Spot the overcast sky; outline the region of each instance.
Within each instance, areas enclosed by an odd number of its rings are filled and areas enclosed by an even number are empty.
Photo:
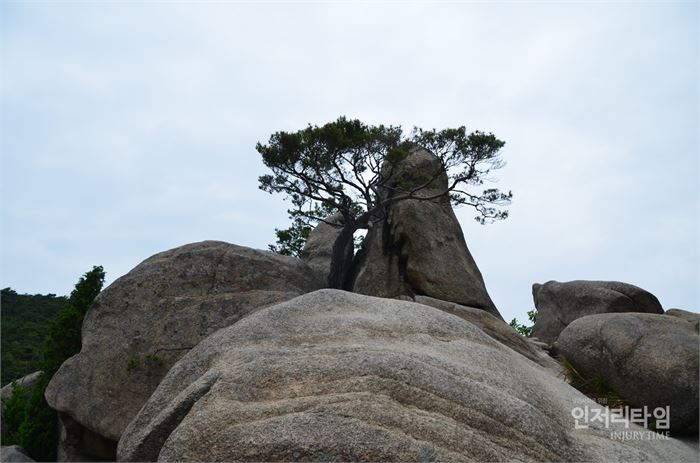
[[[504,318],[520,317],[532,307],[531,284],[551,280],[593,279],[626,281],[652,291],[664,306],[698,310],[698,8],[696,2],[516,3],[408,3],[348,2],[342,3],[2,2],[2,286],[29,293],[68,294],[79,276],[95,265],[104,265],[109,283],[152,254],[190,242],[214,239],[263,249],[274,240],[274,228],[288,225],[283,198],[257,190],[257,177],[267,172],[253,146],[275,131],[301,129],[308,123],[322,124],[343,115],[367,122],[440,129],[460,125],[493,133],[507,142],[502,154],[508,165],[497,173],[497,187],[515,193],[509,219],[493,225],[479,226],[468,208],[457,210],[469,247]]]

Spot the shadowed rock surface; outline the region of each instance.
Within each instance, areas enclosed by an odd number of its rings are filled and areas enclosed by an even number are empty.
[[[205,339],[175,365],[125,432],[119,444],[118,458],[129,461],[426,461],[621,461],[696,461],[697,453],[678,441],[612,441],[607,429],[576,430],[570,413],[574,406],[599,406],[528,359],[495,341],[469,322],[437,309],[415,303],[369,297],[336,290],[320,290],[257,312]]]
[[[0,449],[0,462],[34,462],[35,460],[26,455],[25,450],[21,447],[17,445],[10,446],[2,446]]]
[[[327,218],[325,222],[321,222],[311,231],[303,249],[300,255],[301,260],[314,270],[320,280],[326,284],[330,273],[333,246],[340,233],[340,228],[331,224],[343,224],[343,219],[342,214],[339,213]]]
[[[406,199],[390,204],[382,221],[375,224],[368,232],[357,260],[353,288],[353,292],[380,297],[387,297],[423,295],[485,310],[502,319],[487,291],[481,274],[467,247],[461,228],[447,196],[430,200]],[[412,185],[426,183],[434,178],[427,188],[420,191],[417,196],[427,198],[445,191],[447,187],[447,178],[437,157],[422,148],[412,151],[397,169],[395,183],[380,196],[385,199],[401,193],[401,185]]]
[[[51,381],[45,395],[50,406],[97,434],[116,441],[174,363],[201,340],[220,328],[229,326],[256,309],[286,300],[321,287],[310,268],[297,259],[217,241],[205,241],[180,247],[154,255],[117,280],[102,292],[86,315],[82,329],[82,351],[65,362]]]
[[[84,427],[67,415],[60,413],[58,415],[58,435],[57,458],[57,462],[83,462],[114,461],[116,453],[117,442],[99,435]]]
[[[697,433],[698,427],[698,370],[700,338],[692,323],[672,316],[634,313],[604,314],[587,316],[574,321],[560,334],[557,344],[558,351],[583,375],[590,378],[600,375],[621,397],[637,407],[647,406],[652,408],[670,406],[670,424],[673,431]]]
[[[532,336],[550,344],[554,342],[565,327],[575,320],[587,315],[606,313],[638,312],[659,314],[663,313],[662,306],[654,295],[636,286],[630,284],[612,281],[598,281],[576,280],[568,282],[549,281],[543,284],[533,284],[532,290],[534,302],[537,309],[537,318],[532,330]]]

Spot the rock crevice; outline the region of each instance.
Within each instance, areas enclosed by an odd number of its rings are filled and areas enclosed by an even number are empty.
[[[414,296],[418,295],[427,296],[485,310],[502,319],[486,289],[483,278],[467,246],[461,229],[447,196],[432,197],[447,190],[447,177],[437,157],[423,149],[414,149],[398,167],[394,175],[395,180],[384,192],[380,192],[382,200],[391,199],[393,195],[400,194],[402,182],[420,171],[434,179],[418,196],[431,199],[405,199],[388,204],[381,219],[370,228],[355,262],[352,288],[354,292],[381,297]]]

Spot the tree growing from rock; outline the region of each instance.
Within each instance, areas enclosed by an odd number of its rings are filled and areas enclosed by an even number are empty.
[[[343,217],[341,230],[333,247],[328,285],[333,288],[345,288],[352,266],[354,233],[361,229],[368,229],[384,218],[387,207],[396,202],[406,200],[433,200],[447,195],[454,206],[469,205],[477,210],[476,220],[483,224],[506,218],[509,213],[501,207],[510,204],[512,192],[504,193],[493,187],[477,191],[489,178],[490,173],[504,165],[499,152],[505,143],[492,134],[476,131],[468,133],[465,127],[425,130],[416,127],[407,135],[400,126],[368,125],[360,121],[341,117],[335,121],[319,127],[310,125],[296,132],[275,132],[266,144],[258,143],[256,147],[266,165],[273,173],[259,177],[259,188],[270,193],[284,193],[294,206],[288,211],[294,224],[288,230],[277,230],[278,244],[271,249],[288,254],[298,254],[312,224],[324,221],[329,215],[339,212]],[[424,148],[436,156],[443,168],[438,172],[428,173],[417,171],[399,174],[398,164],[415,148]],[[437,184],[440,176],[447,176],[447,187],[437,193],[423,194]]]

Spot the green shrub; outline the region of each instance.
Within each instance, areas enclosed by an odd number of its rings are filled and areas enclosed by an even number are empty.
[[[2,445],[14,445],[19,443],[19,438],[18,431],[21,424],[24,419],[25,411],[25,407],[29,394],[29,390],[14,381],[11,383],[12,391],[11,397],[4,401],[2,407],[2,419],[3,423],[2,434]]]
[[[528,318],[532,324],[528,326],[529,325],[519,324],[516,318],[513,318],[510,323],[510,326],[514,328],[517,332],[523,336],[528,337],[531,335],[532,328],[536,320],[537,313],[536,308],[527,312]]]
[[[44,341],[47,335],[53,320],[57,314],[66,304],[68,297],[58,297],[54,294],[40,295],[19,294],[10,288],[3,288],[0,294],[2,309],[1,313],[2,321],[0,325],[0,351],[1,355],[0,384],[4,386],[19,378],[39,370],[40,355]]]
[[[26,400],[24,418],[18,429],[18,444],[26,450],[28,455],[37,461],[56,461],[56,450],[58,441],[57,418],[56,412],[50,408],[44,397],[44,392],[51,378],[43,373],[29,394],[28,400]]]
[[[81,350],[81,330],[83,318],[102,288],[105,272],[101,266],[96,266],[79,279],[66,304],[54,318],[45,341],[41,354],[40,369],[44,371],[28,394],[26,391],[15,399],[14,395],[3,408],[3,420],[8,417],[12,420],[9,424],[6,420],[3,430],[3,436],[7,435],[26,450],[29,456],[38,461],[55,461],[58,440],[57,429],[57,414],[47,403],[44,397],[45,391],[51,379],[64,361]]]

